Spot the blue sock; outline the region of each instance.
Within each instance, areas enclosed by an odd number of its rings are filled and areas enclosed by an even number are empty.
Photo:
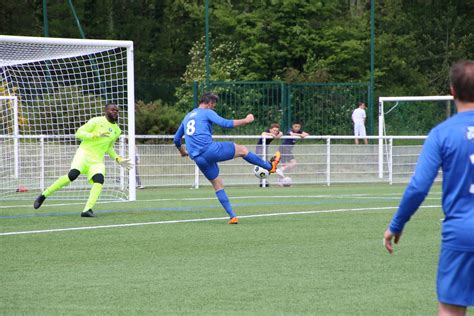
[[[270,170],[272,167],[272,165],[267,161],[262,160],[262,159],[252,152],[250,152],[245,156],[242,158],[251,164],[256,165],[257,165],[265,169]]]
[[[231,218],[232,218],[236,216],[232,209],[230,202],[224,189],[220,189],[222,190],[216,191],[216,195],[219,201],[222,205],[230,217]]]

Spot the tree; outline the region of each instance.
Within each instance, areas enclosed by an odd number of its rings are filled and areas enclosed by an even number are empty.
[[[193,94],[192,85],[194,81],[204,83],[206,78],[205,67],[205,38],[203,37],[195,42],[189,53],[191,61],[187,66],[182,78],[183,84],[177,89],[176,94],[178,100],[176,104],[179,109],[183,111],[188,111],[192,108],[193,102]],[[212,62],[210,72],[212,81],[232,81],[241,77],[241,71],[245,61],[240,55],[236,44],[229,42],[224,42],[212,46],[210,53]]]

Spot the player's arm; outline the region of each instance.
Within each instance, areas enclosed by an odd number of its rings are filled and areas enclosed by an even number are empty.
[[[408,185],[405,191],[397,211],[394,215],[384,236],[384,243],[388,251],[392,253],[392,248],[391,241],[394,237],[396,244],[401,235],[405,225],[417,210],[426,197],[438,173],[441,163],[441,154],[436,131],[430,133],[424,145],[416,166],[415,172]]]
[[[182,143],[182,141],[181,141],[184,134],[184,127],[183,123],[181,123],[174,137],[174,140],[173,140],[176,147],[180,153],[181,156],[188,156],[188,153],[185,147]]]
[[[96,119],[92,119],[87,122],[87,123],[83,125],[76,131],[75,136],[77,138],[83,140],[88,140],[101,137],[107,137],[111,134],[108,132],[94,132],[94,130],[97,125]]]
[[[126,170],[131,170],[134,166],[130,158],[125,158],[120,156],[116,153],[114,149],[114,145],[117,139],[119,138],[120,134],[110,143],[108,150],[107,148],[107,154],[123,168],[128,169]]]
[[[254,121],[254,117],[253,114],[249,114],[245,117],[247,118],[241,119],[233,120],[233,126],[236,127],[246,125],[253,122]]]
[[[231,120],[223,118],[213,111],[212,110],[206,113],[208,113],[208,118],[211,122],[220,126],[220,127],[227,128],[231,128],[240,126],[248,124],[254,121],[254,118],[252,114],[248,114],[246,118],[243,119]]]
[[[302,134],[300,134],[301,138],[305,138],[305,137],[309,136],[309,133],[305,132],[302,132]]]

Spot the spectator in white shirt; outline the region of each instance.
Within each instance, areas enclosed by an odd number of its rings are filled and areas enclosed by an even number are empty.
[[[359,102],[358,104],[358,108],[355,109],[352,114],[352,119],[354,126],[354,135],[361,138],[366,136],[366,130],[365,126],[366,112],[365,113],[366,106],[364,102]],[[355,137],[355,144],[359,144],[359,139]],[[368,145],[368,140],[364,137],[364,143]]]

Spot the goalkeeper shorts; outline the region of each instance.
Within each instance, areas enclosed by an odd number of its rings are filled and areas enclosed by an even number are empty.
[[[71,164],[71,169],[75,169],[79,170],[81,174],[83,174],[87,176],[88,181],[92,183],[92,178],[95,174],[99,174],[106,175],[105,165],[103,162],[99,162],[89,161],[87,153],[81,150],[78,150],[75,155]]]

